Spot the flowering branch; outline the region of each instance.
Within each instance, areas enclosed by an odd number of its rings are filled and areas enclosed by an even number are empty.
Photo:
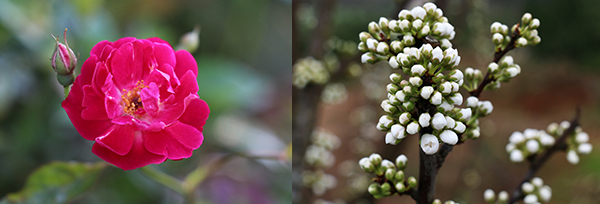
[[[577,126],[579,126],[580,108],[577,108],[575,116],[570,123],[569,128],[564,131],[560,138],[556,140],[555,144],[542,155],[538,157],[535,155],[530,156],[528,159],[530,163],[530,166],[528,171],[518,186],[514,191],[512,196],[508,203],[510,204],[515,203],[525,197],[521,187],[524,183],[530,181],[533,177],[545,163],[549,159],[551,155],[560,150],[564,150],[567,146],[566,141],[569,136],[575,132]]]

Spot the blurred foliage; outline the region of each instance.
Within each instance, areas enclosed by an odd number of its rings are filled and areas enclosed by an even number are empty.
[[[26,183],[24,188],[20,192],[8,194],[6,198],[0,201],[0,203],[63,203],[67,202],[79,194],[87,190],[98,177],[100,173],[108,164],[104,162],[98,162],[93,164],[89,163],[65,162],[53,162],[42,167],[31,174]]]
[[[92,162],[101,160],[90,152],[93,141],[87,141],[78,134],[60,105],[64,95],[48,60],[55,45],[49,33],[60,34],[66,27],[70,46],[79,56],[79,68],[89,56],[89,50],[102,39],[112,41],[128,36],[139,38],[160,37],[174,46],[178,44],[180,37],[198,25],[202,27],[199,49],[193,53],[199,65],[199,96],[208,103],[211,113],[204,130],[205,141],[190,159],[179,161],[168,161],[156,167],[162,171],[181,179],[199,165],[205,164],[216,155],[235,152],[285,151],[285,145],[291,141],[291,74],[288,69],[291,58],[291,0],[225,0],[138,0],[118,1],[96,0],[0,0],[0,167],[0,198],[24,188],[27,176],[37,168],[52,161],[71,161]],[[234,198],[237,203],[287,203],[291,198],[291,172],[285,164],[260,160],[256,163],[243,158],[229,162],[199,186],[196,193],[203,203],[223,203],[210,193],[219,188],[220,196]],[[106,169],[93,187],[76,198],[78,203],[182,203],[183,197],[142,175],[136,170],[127,172],[111,167]],[[232,134],[244,133],[242,139],[260,138],[260,145],[239,145],[239,141],[230,141]],[[238,121],[232,125],[227,121]],[[221,130],[216,129],[217,121]]]

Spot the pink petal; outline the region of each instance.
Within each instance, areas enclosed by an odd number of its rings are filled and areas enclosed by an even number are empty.
[[[162,43],[155,43],[153,53],[155,58],[158,65],[159,66],[161,66],[165,64],[172,65],[170,66],[175,67],[176,63],[176,58],[173,50],[170,46],[170,45]]]
[[[108,57],[109,57],[113,50],[116,50],[110,45],[106,45],[102,51],[100,55],[98,55],[98,60],[102,62],[105,62]]]
[[[90,52],[90,56],[92,55],[96,55],[99,59],[102,54],[103,51],[107,45],[111,44],[111,42],[104,40],[99,42],[92,48]]]
[[[148,88],[145,88],[141,90],[141,91],[140,98],[141,96],[143,106],[147,113],[151,116],[155,116],[159,108],[159,90],[156,84],[157,83],[151,82],[153,83],[150,83]]]
[[[168,42],[157,37],[153,37],[145,39],[148,40],[152,42],[159,43],[163,43],[169,45],[171,47],[172,47]]]
[[[171,86],[170,81],[171,77],[167,74],[157,69],[155,69],[151,71],[150,75],[146,78],[146,82],[151,83],[155,83],[157,86],[159,90],[160,101],[163,101],[174,92],[173,88]]]
[[[112,151],[106,148],[98,143],[95,143],[92,148],[92,152],[104,160],[124,170],[130,170],[145,166],[151,164],[156,164],[164,162],[166,159],[166,155],[160,155],[154,154],[146,150],[142,137],[136,137],[134,140],[133,145],[131,149],[128,154],[124,155],[119,155]]]
[[[198,76],[198,67],[196,61],[192,55],[187,51],[183,50],[178,50],[180,51],[175,52],[177,63],[174,70],[176,74],[179,78],[182,78],[185,73],[189,70],[193,71],[194,76]]]
[[[121,156],[127,154],[131,150],[134,140],[136,133],[133,126],[127,125],[114,125],[108,132],[101,136],[95,139],[96,143],[97,143]],[[136,134],[140,134],[139,132]]]
[[[100,92],[102,91],[101,89],[104,84],[106,79],[110,74],[108,71],[108,69],[104,63],[100,62],[101,63],[97,63],[96,66],[95,72],[93,76],[92,82],[92,86],[95,90]]]
[[[125,44],[112,53],[112,59],[110,65],[110,70],[114,77],[114,81],[117,86],[121,89],[129,89],[133,86],[141,79],[142,71],[143,59],[142,46],[137,46],[137,41],[133,41],[135,42]]]
[[[97,137],[105,133],[113,124],[108,120],[84,120],[81,116],[83,109],[82,104],[83,96],[83,92],[80,86],[81,82],[83,78],[77,77],[73,86],[68,96],[62,103],[62,105],[73,124],[82,137],[89,140],[93,140]]]
[[[105,120],[109,119],[107,113],[105,109],[104,98],[104,94],[101,92],[97,92],[93,87],[89,85],[85,85],[83,88],[84,97],[83,98],[83,107],[85,107],[81,113],[81,117],[86,120]]]
[[[180,80],[182,84],[178,86],[175,91],[176,101],[180,101],[184,99],[186,97],[191,94],[197,95],[198,90],[199,90],[196,77],[191,70],[188,70],[183,76]]]
[[[163,110],[154,118],[155,121],[159,121],[163,122],[168,125],[171,125],[171,123],[175,122],[184,112],[186,110],[186,106],[193,100],[198,98],[198,96],[191,94],[184,99],[182,100],[168,100],[174,98],[172,95],[170,98],[165,101]]]
[[[104,84],[101,89],[103,93],[104,91],[105,97],[102,99],[104,100],[105,108],[107,115],[110,119],[112,119],[119,116],[124,114],[124,112],[121,105],[121,98],[120,93],[117,88],[113,82],[113,77],[110,73],[106,79]]]
[[[183,124],[177,123],[162,131],[156,132],[144,131],[145,146],[151,153],[167,155],[168,158],[174,160],[188,158],[192,155],[194,149],[198,148],[202,142],[203,138],[202,134],[193,127]]]
[[[75,78],[81,80],[75,80],[73,86],[77,85],[81,86],[91,84],[92,79],[97,65],[97,57],[94,55],[92,55],[84,62],[82,66],[80,75],[79,75]]]
[[[186,124],[190,125],[194,127],[199,131],[201,132],[203,131],[203,127],[205,124],[210,112],[210,110],[206,102],[200,99],[193,99],[188,105],[186,108],[185,112],[179,117],[179,121]]]
[[[121,47],[123,45],[136,40],[136,38],[132,37],[124,37],[126,38],[122,38],[112,43],[111,44],[112,47],[117,48]]]

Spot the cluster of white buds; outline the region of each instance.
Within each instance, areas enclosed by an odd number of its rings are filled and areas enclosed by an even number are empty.
[[[308,146],[306,151],[305,160],[308,165],[318,168],[323,168],[323,169],[331,167],[335,162],[335,157],[331,151],[332,151],[340,147],[341,142],[339,138],[333,134],[321,128],[316,128],[313,132],[311,140],[312,140],[312,144]]]
[[[417,186],[417,181],[415,177],[405,177],[404,170],[407,164],[407,157],[403,154],[397,157],[395,163],[381,157],[378,153],[373,153],[371,156],[362,158],[359,162],[359,166],[368,173],[373,173],[378,176],[368,188],[368,192],[376,198],[379,198],[396,194],[396,193],[401,194]]]
[[[478,118],[487,116],[492,113],[494,107],[490,101],[480,101],[476,96],[469,96],[466,101],[466,107],[471,108],[472,112],[472,117],[466,122],[467,128],[464,134],[464,139],[470,138],[471,139],[477,139],[480,135],[480,131],[479,122]]]
[[[303,183],[306,187],[311,188],[314,194],[318,195],[322,195],[327,189],[331,189],[335,187],[337,182],[336,178],[333,176],[324,172],[323,170],[332,166],[335,162],[335,157],[331,151],[337,149],[342,144],[339,138],[333,134],[321,128],[317,128],[313,133],[311,139],[312,144],[308,146],[305,155],[305,162],[316,169],[315,171],[305,170],[303,173]]]
[[[535,18],[534,19],[530,13],[525,13],[522,18],[520,24],[516,24],[512,27],[511,31],[513,36],[518,37],[514,42],[514,47],[524,47],[528,45],[536,45],[540,43],[541,39],[538,35],[537,27],[539,27],[540,23],[539,19]],[[498,22],[493,22],[490,28],[492,35],[492,40],[495,45],[497,51],[505,49],[511,41],[511,35],[509,35],[507,26]]]
[[[524,182],[521,186],[522,191],[525,196],[523,201],[526,204],[546,203],[550,201],[552,195],[552,191],[550,187],[548,185],[544,185],[543,181],[540,177],[535,177],[528,182]]]
[[[577,164],[579,161],[579,155],[585,155],[589,154],[592,150],[592,146],[589,142],[589,135],[585,132],[583,132],[581,127],[576,127],[574,132],[568,136],[566,141],[567,147],[567,154],[566,156],[568,161],[572,164]],[[564,121],[559,124],[555,123],[550,124],[547,128],[548,133],[556,137],[560,137],[563,133],[566,130],[570,127],[570,123],[568,121]]]
[[[488,190],[484,191],[484,199],[487,203],[492,204],[505,204],[507,203],[509,198],[509,194],[505,191],[500,191],[502,192],[498,193],[497,198],[495,192],[491,189],[486,189]]]
[[[346,100],[348,96],[348,93],[346,88],[344,84],[340,83],[334,83],[326,85],[322,93],[321,100],[326,103],[331,104],[338,104]]]
[[[309,170],[304,171],[302,175],[302,179],[304,186],[305,186],[311,189],[315,195],[322,195],[324,194],[326,190],[335,188],[337,184],[337,179],[332,175],[326,173],[322,170],[320,169],[313,172],[314,171],[307,171]]]
[[[304,88],[308,83],[312,82],[318,84],[325,84],[329,79],[329,71],[324,63],[312,57],[307,57],[299,60],[293,66],[293,85],[299,88]]]
[[[450,200],[446,201],[443,203],[444,204],[458,204],[457,202]],[[442,204],[442,202],[441,201],[440,199],[436,199],[431,203],[434,204]]]
[[[442,10],[432,3],[427,3],[422,6],[415,7],[409,11],[405,9],[400,12],[397,20],[389,20],[385,17],[381,17],[378,22],[373,21],[368,24],[368,32],[361,32],[359,36],[360,42],[357,49],[365,53],[361,57],[362,63],[374,63],[383,60],[387,60],[399,53],[403,52],[404,48],[414,46],[418,41],[422,42],[426,40],[439,43],[441,48],[445,50],[452,47],[450,40],[454,39],[455,33],[454,28],[443,15]]]
[[[543,130],[529,129],[525,129],[522,133],[517,131],[513,132],[509,138],[509,142],[506,146],[506,151],[509,153],[511,162],[520,162],[524,161],[524,158],[540,153],[545,150],[554,145],[555,141],[555,137],[546,133],[547,132]]]
[[[501,87],[500,82],[508,82],[515,77],[521,73],[521,67],[517,64],[514,63],[514,59],[510,56],[506,56],[497,63],[493,62],[488,65],[487,71],[490,75],[491,82],[484,87],[484,90],[495,90]],[[481,70],[474,69],[469,67],[465,71],[465,82],[464,87],[469,91],[477,89],[479,84],[483,80],[483,76]]]

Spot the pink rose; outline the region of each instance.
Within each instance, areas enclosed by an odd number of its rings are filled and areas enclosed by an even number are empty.
[[[78,132],[86,139],[95,141],[91,151],[106,161],[127,171],[151,164],[163,163],[166,159],[178,160],[190,157],[195,149],[199,148],[203,140],[203,127],[210,112],[206,103],[197,96],[198,87],[197,80],[197,63],[189,52],[181,50],[175,52],[167,42],[158,38],[140,39],[130,37],[120,39],[115,42],[103,41],[95,45],[90,52],[90,56],[83,64],[80,75],[76,79],[68,96],[62,105]]]

